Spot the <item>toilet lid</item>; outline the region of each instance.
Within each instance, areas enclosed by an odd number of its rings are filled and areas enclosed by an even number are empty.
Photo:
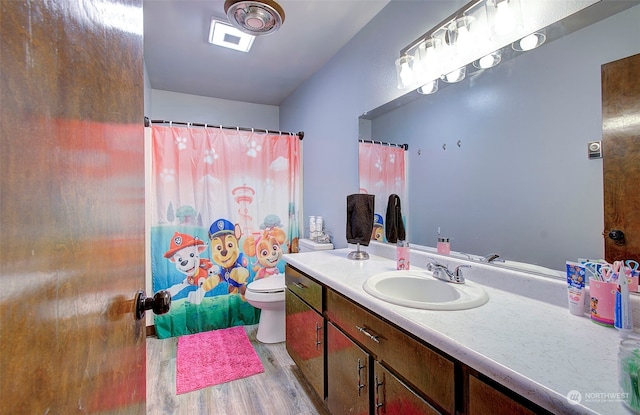
[[[260,279],[256,281],[250,283],[247,287],[248,290],[255,292],[268,292],[283,291],[285,288],[285,275],[281,273],[272,276]]]

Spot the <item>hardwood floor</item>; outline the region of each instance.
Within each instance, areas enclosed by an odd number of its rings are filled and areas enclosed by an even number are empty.
[[[177,338],[159,339],[152,337],[147,337],[147,414],[152,415],[174,414],[227,415],[329,415],[321,400],[317,398],[311,387],[302,376],[297,367],[286,351],[285,343],[265,344],[256,341],[257,326],[244,326],[249,338],[263,364],[265,372],[257,375],[184,394],[176,395],[175,377],[176,373],[176,354]]]

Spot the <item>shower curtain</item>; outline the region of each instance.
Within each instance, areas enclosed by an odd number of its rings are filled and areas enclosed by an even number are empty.
[[[209,127],[181,127],[152,125],[151,228],[151,266],[153,291],[168,290],[173,298],[168,314],[153,316],[158,337],[163,338],[240,325],[258,324],[260,311],[247,303],[244,297],[249,282],[284,272],[283,253],[296,252],[299,229],[297,217],[301,197],[300,180],[300,139],[294,135],[269,132],[265,133]]]
[[[360,193],[375,194],[374,225],[371,240],[386,242],[384,221],[388,199],[391,194],[397,194],[401,200],[404,221],[406,217],[408,204],[406,198],[406,152],[404,148],[383,143],[376,143],[359,141],[359,173]]]

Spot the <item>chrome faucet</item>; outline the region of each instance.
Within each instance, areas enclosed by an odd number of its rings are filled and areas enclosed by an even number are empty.
[[[458,284],[464,284],[465,280],[463,275],[462,268],[469,268],[471,265],[461,265],[455,268],[456,269],[452,272],[444,265],[439,264],[435,262],[429,262],[426,267],[427,270],[431,272],[434,277],[441,280]]]

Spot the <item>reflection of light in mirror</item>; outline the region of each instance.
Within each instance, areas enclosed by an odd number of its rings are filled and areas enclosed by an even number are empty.
[[[421,94],[426,94],[424,95],[432,94],[438,91],[438,83],[437,79],[423,85],[417,89],[417,92]]]
[[[466,67],[462,67],[442,76],[442,78],[445,82],[450,83],[454,83],[462,81],[465,77],[466,73]]]
[[[603,120],[602,126],[604,131],[610,132],[614,132],[618,131],[620,132],[631,129],[640,129],[640,114],[635,113],[631,113],[616,117],[609,117]]]
[[[513,43],[513,49],[519,51],[528,51],[536,48],[543,44],[546,38],[544,34],[540,33],[534,33],[527,36],[518,41]]]
[[[493,67],[497,65],[501,62],[501,54],[500,50],[485,56],[478,60],[473,63],[474,67],[481,69],[487,69]]]

